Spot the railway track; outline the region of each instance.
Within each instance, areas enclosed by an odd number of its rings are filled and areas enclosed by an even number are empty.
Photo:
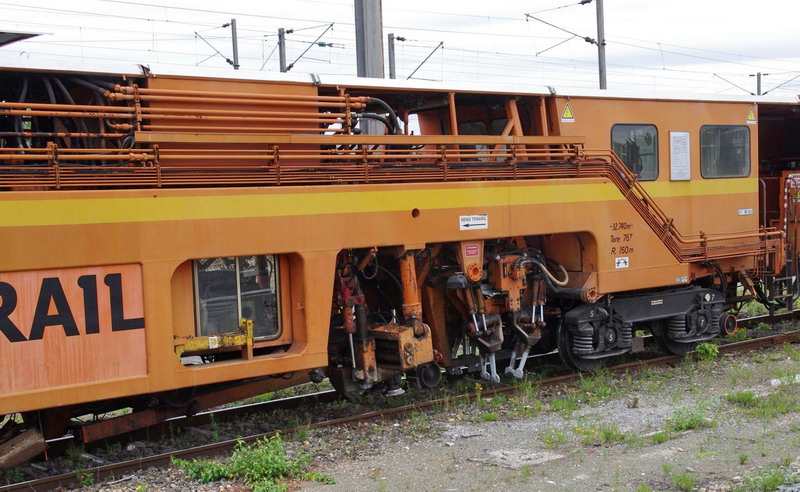
[[[111,477],[122,477],[124,473],[145,468],[170,465],[172,457],[186,459],[211,456],[232,451],[238,441],[251,442],[280,433],[289,434],[304,429],[316,429],[404,414],[444,404],[514,392],[517,386],[503,385],[476,392],[440,398],[338,418],[334,418],[297,427],[261,433],[238,439],[233,439],[194,447],[86,469],[81,474],[90,474],[98,481]],[[333,390],[282,399],[202,412],[191,418],[191,424],[196,425],[211,421],[216,417],[239,415],[255,412],[265,412],[281,408],[292,408],[333,401],[338,397]],[[719,346],[719,353],[730,353],[800,342],[800,329],[726,344]],[[73,487],[79,485],[76,471],[0,487],[0,492],[21,490],[44,491],[65,487]],[[686,356],[667,355],[608,367],[607,371],[614,373],[639,370],[648,367],[678,362]],[[774,323],[798,319],[796,312],[779,315],[748,318],[741,320],[745,325],[766,322]],[[581,378],[577,372],[543,379],[535,383],[540,388],[571,382]]]

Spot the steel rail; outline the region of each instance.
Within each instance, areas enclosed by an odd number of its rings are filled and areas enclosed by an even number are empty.
[[[378,410],[351,416],[338,418],[278,431],[273,431],[241,438],[195,447],[87,469],[82,472],[93,475],[97,479],[120,475],[125,472],[142,469],[146,467],[169,465],[173,457],[187,459],[231,451],[240,440],[249,443],[281,433],[287,434],[304,429],[315,429],[397,415],[463,400],[472,400],[483,397],[514,392],[518,388],[512,385],[489,389],[483,391],[430,400],[392,408]],[[732,343],[719,346],[720,353],[729,353],[800,342],[800,330],[789,332]],[[79,480],[74,472],[0,487],[0,491],[14,491],[18,490],[43,491],[76,485]],[[660,357],[637,361],[606,368],[610,372],[616,373],[682,361],[685,355],[667,355]],[[539,388],[578,380],[582,376],[579,372],[539,380],[533,384]],[[785,317],[796,319],[796,312]],[[691,352],[693,358],[697,357],[696,352]]]

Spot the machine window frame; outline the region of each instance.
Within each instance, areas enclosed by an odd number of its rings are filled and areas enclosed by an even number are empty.
[[[281,338],[284,330],[282,313],[284,308],[283,304],[281,267],[283,260],[282,255],[272,255],[262,254],[260,255],[228,256],[203,258],[192,260],[193,295],[195,322],[195,335],[200,336],[207,336],[225,332],[231,332],[237,329],[239,319],[246,318],[243,307],[243,298],[249,293],[243,291],[243,275],[247,274],[247,269],[242,267],[242,262],[251,259],[255,263],[253,268],[257,268],[259,258],[264,258],[269,267],[268,287],[263,290],[272,290],[272,303],[275,313],[271,317],[276,327],[276,332],[263,335],[258,334],[258,324],[257,319],[254,328],[254,341],[261,342],[275,340]],[[230,329],[214,332],[204,329],[202,310],[202,300],[200,296],[200,282],[199,271],[200,262],[233,260],[233,269],[229,270],[235,277],[235,290],[225,295],[236,295],[237,324],[231,324]],[[256,275],[260,274],[257,270]]]
[[[699,134],[700,156],[700,166],[701,176],[705,179],[748,178],[752,172],[751,153],[751,137],[750,128],[746,125],[720,125],[714,124],[712,125],[705,125],[701,126]],[[708,144],[704,143],[705,139],[708,138],[706,132],[710,129],[744,129],[746,134],[745,143],[745,150],[743,153],[745,160],[745,169],[743,173],[731,174],[718,174],[715,168],[715,174],[711,174],[710,164],[707,160],[706,154],[707,154],[706,148]],[[714,164],[716,169],[719,165],[720,157],[716,157]]]
[[[659,151],[659,141],[658,128],[655,124],[649,123],[615,123],[611,128],[611,149],[616,152],[615,147],[615,130],[619,127],[631,129],[631,127],[638,129],[652,129],[654,140],[651,145],[653,149],[652,157],[654,161],[652,167],[654,174],[650,175],[642,176],[642,172],[636,173],[629,162],[627,162],[623,154],[618,154],[622,161],[629,170],[637,175],[639,181],[653,181],[657,180],[660,174]],[[646,170],[643,164],[642,171]]]

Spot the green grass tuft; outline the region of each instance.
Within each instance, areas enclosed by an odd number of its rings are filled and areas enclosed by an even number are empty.
[[[554,449],[567,442],[567,436],[565,432],[559,429],[549,429],[543,433],[538,436],[539,440],[543,442],[548,449]]]
[[[678,432],[697,429],[703,427],[713,427],[714,422],[709,415],[709,409],[703,406],[696,406],[692,407],[686,407],[680,408],[674,411],[672,417],[668,419],[667,428],[669,431]]]
[[[725,395],[725,399],[729,402],[739,406],[747,407],[751,407],[755,406],[759,403],[760,399],[756,396],[754,392],[750,391],[740,391]]]
[[[686,492],[691,491],[694,487],[697,480],[695,476],[689,473],[681,473],[673,475],[673,483],[677,489]]]
[[[550,409],[553,411],[568,414],[570,414],[575,411],[579,408],[578,399],[574,396],[569,396],[564,398],[553,398],[550,402]]]
[[[797,479],[790,470],[780,466],[774,465],[770,467],[741,475],[743,486],[735,486],[732,490],[736,492],[772,492],[782,485],[790,485],[796,483]]]
[[[651,439],[654,444],[661,444],[668,441],[669,440],[669,436],[667,432],[659,432],[657,433],[652,435]]]
[[[703,360],[714,360],[718,358],[719,354],[719,346],[713,343],[706,343],[701,343],[696,346],[696,350],[700,359]]]
[[[185,469],[187,474],[203,483],[208,483],[226,479],[241,479],[255,490],[270,491],[283,491],[287,489],[286,481],[291,479],[310,480],[325,483],[334,483],[331,478],[310,470],[312,457],[306,453],[300,453],[293,460],[286,455],[283,441],[279,434],[269,438],[265,438],[248,445],[243,441],[238,442],[230,458],[226,461],[173,459],[174,464]]]

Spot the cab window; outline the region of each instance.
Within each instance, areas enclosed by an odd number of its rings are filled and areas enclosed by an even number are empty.
[[[617,124],[612,127],[612,149],[621,159],[631,172],[638,175],[640,181],[655,180],[658,176],[658,139],[656,125],[646,124]]]
[[[503,132],[508,123],[508,118],[499,118],[493,120],[490,122],[491,128],[491,135],[502,135]]]
[[[253,321],[254,338],[263,340],[277,338],[281,333],[280,318],[278,255],[256,255],[252,256],[207,258],[194,261],[195,306],[198,335],[203,336],[234,332],[239,328],[239,319],[248,319]]]
[[[750,138],[749,127],[742,125],[706,125],[701,128],[700,135],[701,159],[701,173],[704,178],[743,177],[750,175]]]

